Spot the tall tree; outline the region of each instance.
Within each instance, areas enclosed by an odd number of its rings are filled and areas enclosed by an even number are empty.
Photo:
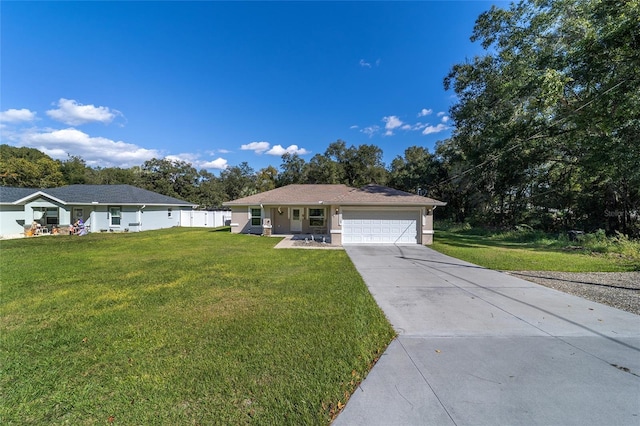
[[[607,226],[627,232],[637,230],[638,223],[633,224],[632,213],[640,208],[640,155],[636,141],[640,126],[640,2],[616,0],[535,0],[513,4],[507,9],[493,7],[478,18],[471,40],[479,41],[489,53],[464,64],[456,65],[445,79],[445,88],[453,88],[460,99],[450,112],[457,128],[443,151],[463,153],[455,161],[463,161],[462,168],[476,184],[478,193],[485,196],[479,209],[490,221],[500,224],[512,224],[537,217],[543,212],[552,220],[554,216],[563,216],[564,225]],[[604,216],[608,209],[621,210],[623,219],[615,223]]]
[[[90,170],[83,159],[78,156],[69,156],[66,160],[61,162],[60,166],[60,170],[63,175],[64,179],[67,184],[86,184],[88,180],[87,178],[90,173]]]
[[[194,198],[187,200],[198,204],[200,209],[206,209],[210,210],[222,207],[222,203],[228,199],[225,193],[221,180],[211,173],[205,170],[201,170],[199,173],[199,182],[195,192]]]
[[[263,192],[274,189],[276,185],[278,177],[278,172],[276,168],[270,165],[257,172],[256,178],[256,188],[258,192]]]
[[[416,146],[408,147],[404,152],[404,157],[398,156],[392,161],[389,176],[389,183],[392,187],[409,192],[436,197],[438,192],[436,186],[446,176],[440,160],[434,155],[430,153],[427,148]]]
[[[360,187],[369,184],[385,184],[387,180],[387,172],[384,164],[382,160],[383,150],[375,145],[369,145],[365,144],[359,146],[354,150],[350,148],[350,159],[345,165],[345,169],[348,170],[347,176],[350,176],[349,183],[355,187]]]
[[[141,174],[142,183],[145,188],[159,193],[165,195],[188,200],[193,198],[194,194],[194,190],[197,186],[199,179],[198,171],[189,163],[181,161],[155,158],[144,162],[141,168],[142,176]]]
[[[52,159],[42,158],[34,161],[23,158],[8,158],[10,159],[0,161],[0,184],[3,186],[38,188],[57,187],[65,184],[63,176],[59,169],[59,164]]]
[[[249,166],[247,162],[242,162],[240,165],[227,168],[220,173],[220,180],[226,197],[226,201],[248,196],[256,193],[256,177],[254,169]]]
[[[61,186],[65,184],[64,176],[60,170],[60,164],[45,154],[33,148],[15,147],[4,144],[0,145],[0,185],[5,186],[37,188],[54,187]]]
[[[360,145],[359,147],[351,146],[347,148],[345,141],[339,140],[329,145],[325,153],[325,157],[334,161],[337,165],[336,175],[339,176],[339,181],[350,186],[357,187],[372,183],[381,184],[385,184],[387,179],[387,172],[382,161],[382,150],[378,147],[374,145]]]
[[[126,184],[136,186],[143,186],[141,182],[142,171],[140,166],[130,168],[126,169],[115,167],[89,169],[86,183],[91,184],[113,185],[118,184]]]
[[[341,183],[341,166],[330,158],[328,155],[317,154],[312,157],[307,166],[307,177],[308,183],[317,184],[336,184]]]
[[[282,163],[280,167],[281,171],[278,175],[277,180],[278,186],[284,186],[292,184],[302,184],[307,183],[307,169],[305,161],[298,154],[284,153],[282,156]]]

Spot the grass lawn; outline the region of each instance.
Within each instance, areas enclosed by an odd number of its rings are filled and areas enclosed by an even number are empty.
[[[174,229],[139,233],[44,237],[1,242],[0,335],[0,424],[202,424],[327,424],[395,335],[344,251],[273,250],[278,239],[238,235],[206,229]]]
[[[490,269],[512,271],[553,271],[576,272],[615,272],[636,271],[640,270],[640,258],[635,247],[630,255],[622,255],[614,253],[594,253],[583,250],[567,249],[567,245],[559,244],[558,240],[551,240],[539,239],[531,241],[521,241],[509,234],[497,235],[489,235],[472,230],[459,232],[445,231],[437,231],[432,248],[443,253]]]

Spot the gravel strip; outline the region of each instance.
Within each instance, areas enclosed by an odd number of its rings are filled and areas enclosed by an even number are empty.
[[[509,271],[508,274],[548,287],[629,312],[640,315],[640,272],[603,272],[581,273],[537,271]]]

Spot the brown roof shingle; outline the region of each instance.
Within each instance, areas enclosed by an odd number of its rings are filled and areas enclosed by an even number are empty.
[[[359,189],[340,184],[293,184],[235,200],[223,203],[226,206],[259,205],[259,204],[280,205],[323,204],[354,205],[421,205],[442,206],[447,204],[431,198],[424,197],[380,185],[368,185]]]

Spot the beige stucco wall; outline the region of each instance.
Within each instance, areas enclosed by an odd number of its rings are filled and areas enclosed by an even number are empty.
[[[271,218],[272,230],[272,234],[290,234],[291,207],[281,207],[279,212],[277,206],[263,206],[262,218]],[[249,209],[246,205],[241,207],[232,207],[231,233],[251,233],[262,234],[263,230],[262,226],[251,226],[250,221]],[[325,210],[326,224],[326,232],[330,234],[332,245],[342,245],[342,228],[341,224],[342,214],[342,209],[337,205],[331,205],[329,206],[324,206]],[[429,245],[433,243],[433,209],[424,207],[419,209],[420,225],[418,228],[418,244]],[[308,209],[311,207],[296,206],[304,211],[302,218],[302,235],[314,231],[309,227]]]
[[[328,220],[328,232],[330,233],[331,243],[333,245],[342,245],[342,240],[341,217],[341,211],[339,205],[329,205]]]
[[[290,234],[290,220],[289,215],[288,208],[284,207],[280,207],[280,212],[277,207],[271,208],[272,218],[273,234]]]
[[[422,208],[422,220],[421,245],[431,245],[433,242],[433,210],[430,208]]]
[[[249,232],[250,226],[250,221],[247,206],[243,207],[232,207],[231,212],[232,212],[231,225],[231,233],[245,233]]]
[[[272,234],[291,234],[291,209],[296,208],[301,209],[302,228],[300,233],[305,234],[319,231],[310,226],[309,213],[309,208],[317,208],[314,206],[298,206],[280,207],[280,211],[277,206],[262,206],[262,219],[271,219],[271,230]],[[246,233],[263,234],[263,226],[252,226],[249,212],[251,208],[260,208],[260,206],[242,207],[232,207],[231,212],[231,233]],[[322,206],[325,210],[325,216],[326,224],[324,232],[327,232],[330,225],[331,211],[327,206]]]

